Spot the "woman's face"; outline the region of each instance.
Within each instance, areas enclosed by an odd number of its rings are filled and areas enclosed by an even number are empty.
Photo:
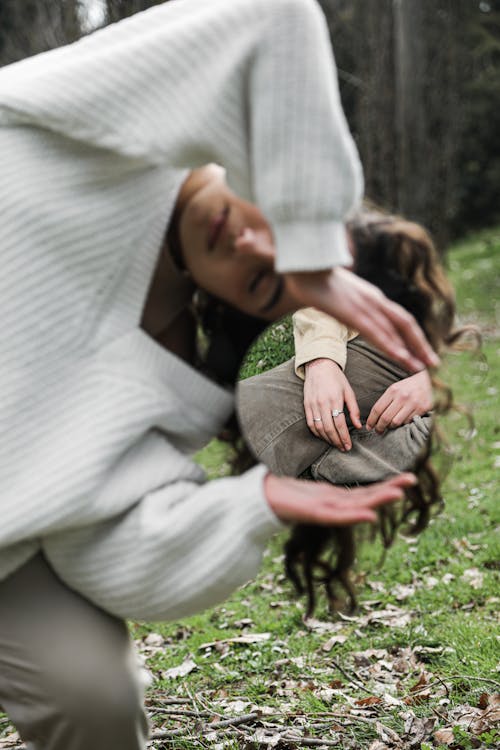
[[[181,189],[176,208],[178,219],[177,232],[184,263],[196,285],[247,314],[270,320],[276,319],[293,309],[293,303],[285,288],[284,278],[274,271],[275,249],[270,225],[256,206],[241,199],[232,192],[226,184],[224,170],[216,165],[208,165],[192,172]]]

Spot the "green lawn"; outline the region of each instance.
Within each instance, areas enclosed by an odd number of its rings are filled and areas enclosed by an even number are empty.
[[[455,452],[455,462],[445,484],[445,509],[418,539],[399,538],[380,565],[380,547],[365,544],[356,572],[360,606],[355,615],[330,617],[322,600],[312,622],[302,622],[303,606],[283,576],[282,551],[284,537],[272,540],[258,579],[245,586],[224,604],[190,619],[173,623],[129,626],[154,681],[146,696],[154,725],[152,748],[245,748],[249,750],[326,747],[380,750],[498,747],[499,737],[492,723],[500,714],[494,695],[500,688],[499,607],[499,512],[497,475],[500,464],[498,405],[500,230],[489,230],[457,244],[449,254],[449,270],[456,288],[462,322],[475,321],[485,330],[484,351],[489,367],[467,355],[452,358],[447,370],[455,385],[457,400],[473,408],[476,432],[466,440],[465,422],[449,422]],[[289,330],[284,324],[247,361],[247,372],[263,369],[290,350]],[[227,472],[225,445],[214,441],[200,458],[213,478]],[[167,670],[183,664],[189,673],[175,678]]]
[[[210,748],[324,747],[355,748],[453,748],[497,747],[499,739],[492,723],[499,710],[492,695],[500,688],[499,609],[499,514],[497,473],[500,465],[500,439],[496,408],[498,403],[500,230],[487,231],[457,244],[448,255],[449,272],[456,287],[461,322],[476,322],[484,332],[484,352],[488,364],[469,355],[451,356],[445,375],[454,383],[456,399],[474,410],[475,433],[467,438],[466,422],[450,420],[447,427],[455,450],[454,464],[444,486],[446,507],[419,539],[399,538],[380,566],[380,547],[365,543],[357,568],[360,608],[354,617],[330,617],[321,601],[314,621],[306,625],[302,622],[303,606],[283,576],[282,555],[283,536],[272,541],[259,578],[239,591],[225,604],[185,621],[166,625],[130,626],[145,654],[155,681],[148,695],[155,726],[180,733],[153,741],[153,747]],[[290,326],[281,323],[248,357],[244,374],[261,371],[290,355]],[[227,470],[225,445],[213,442],[200,457],[213,477]],[[259,716],[236,726],[207,728],[206,722],[255,713]],[[164,696],[187,699],[175,716],[162,714]],[[172,678],[165,672],[190,658],[196,666],[186,677]],[[199,718],[181,713],[186,706],[199,713]]]

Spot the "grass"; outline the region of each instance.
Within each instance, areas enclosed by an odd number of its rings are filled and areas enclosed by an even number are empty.
[[[500,441],[496,410],[498,401],[500,230],[491,230],[466,239],[451,250],[447,262],[454,283],[462,322],[477,322],[485,332],[484,351],[488,365],[463,355],[446,363],[446,378],[452,380],[457,400],[473,408],[476,432],[473,438],[455,437],[455,462],[443,488],[447,506],[419,539],[399,538],[379,567],[381,549],[366,543],[358,564],[359,615],[353,619],[330,618],[322,601],[315,617],[327,624],[306,628],[302,621],[303,605],[294,595],[282,572],[282,536],[271,541],[260,575],[221,606],[180,623],[130,626],[137,640],[151,630],[160,634],[168,645],[148,662],[157,679],[153,689],[201,697],[216,711],[235,703],[241,713],[254,705],[280,716],[284,726],[304,716],[312,737],[337,736],[340,747],[368,748],[376,738],[383,739],[377,720],[403,737],[401,747],[444,748],[434,731],[451,725],[456,747],[495,747],[499,736],[490,728],[474,731],[460,719],[460,707],[485,705],[486,696],[498,689],[499,649],[498,627],[499,513],[497,481]],[[244,375],[262,371],[291,355],[290,323],[281,322],[258,345],[244,363]],[[343,724],[336,735],[331,718],[328,731],[313,729],[318,717],[349,710],[354,703],[370,696],[383,700],[358,709],[364,715]],[[199,457],[213,477],[225,470],[225,446],[214,441]],[[413,722],[433,719],[435,723],[416,744],[409,745],[402,706],[413,712]],[[246,645],[228,644],[203,649],[203,644],[237,637],[244,633],[270,633],[270,639]],[[161,679],[165,671],[192,655],[197,669],[181,680]],[[243,739],[203,740],[197,735],[181,747],[241,747]],[[451,435],[465,431],[463,422],[447,426]],[[340,637],[330,651],[323,647],[332,634]],[[423,689],[414,688],[419,679],[424,679]],[[266,747],[254,739],[250,747]]]
[[[472,439],[454,438],[455,462],[444,486],[446,508],[418,539],[399,538],[380,565],[381,548],[365,543],[356,569],[360,608],[355,617],[330,616],[321,600],[314,621],[307,626],[302,622],[303,607],[283,575],[282,548],[285,535],[272,539],[258,578],[239,590],[226,603],[186,620],[164,624],[130,624],[131,632],[145,656],[154,680],[147,697],[154,725],[183,730],[175,739],[154,739],[151,747],[252,749],[306,747],[298,740],[277,740],[279,729],[307,734],[309,740],[337,742],[338,748],[415,748],[421,750],[444,748],[498,747],[499,735],[487,721],[489,696],[499,688],[499,512],[497,476],[500,463],[500,437],[496,411],[498,402],[499,316],[500,230],[491,230],[464,240],[451,250],[448,261],[463,322],[473,320],[485,330],[484,352],[489,370],[481,362],[451,357],[446,376],[453,381],[457,400],[473,408],[476,432]],[[163,696],[186,698],[194,710],[214,716],[248,713],[258,707],[262,715],[257,725],[214,731],[200,728],[200,720],[181,713],[170,719],[161,713]],[[280,323],[247,359],[244,374],[262,370],[291,355],[290,324]],[[215,440],[199,455],[211,478],[227,473],[227,448]],[[197,667],[186,676],[172,679],[165,673],[191,657]],[[447,430],[454,436],[465,424],[451,422]],[[247,644],[229,641],[243,635],[249,636]],[[254,634],[270,634],[252,643]]]

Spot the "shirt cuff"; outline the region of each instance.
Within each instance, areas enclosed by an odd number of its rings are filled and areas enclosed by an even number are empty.
[[[305,377],[305,364],[313,360],[321,358],[329,359],[337,363],[343,371],[345,368],[347,354],[346,347],[344,342],[337,346],[325,337],[325,339],[317,339],[308,346],[301,346],[301,351],[300,356],[295,355],[295,374],[303,380]]]

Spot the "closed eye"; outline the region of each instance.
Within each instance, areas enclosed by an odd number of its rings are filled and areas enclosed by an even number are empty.
[[[276,285],[270,298],[264,306],[260,308],[259,313],[266,313],[270,311],[279,301],[282,295],[284,288],[284,280],[282,276],[278,276]]]

